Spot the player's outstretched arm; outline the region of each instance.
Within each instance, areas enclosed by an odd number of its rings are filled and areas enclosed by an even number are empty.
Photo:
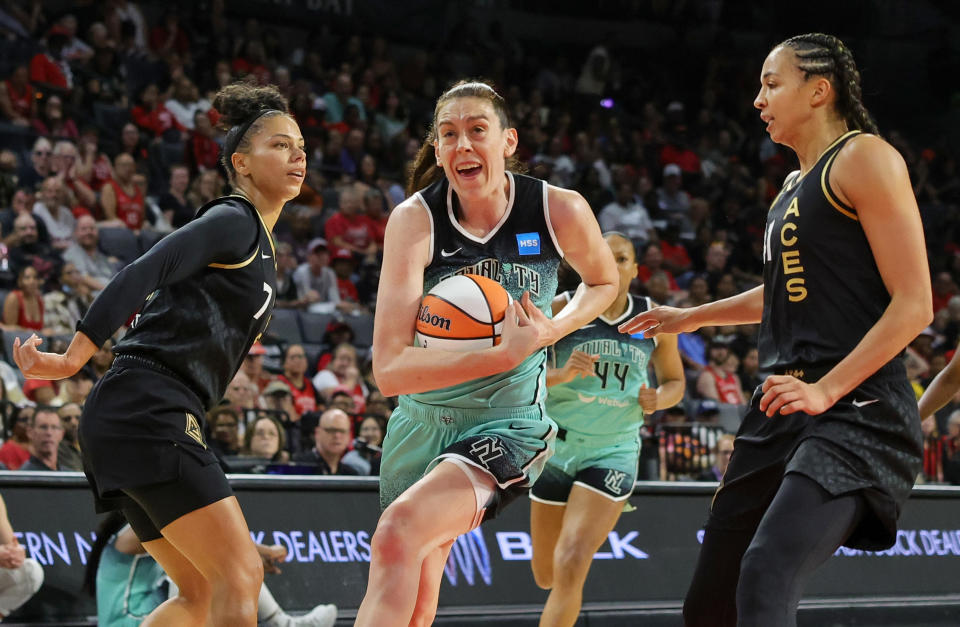
[[[655,307],[632,318],[618,327],[621,332],[630,334],[643,333],[645,337],[653,337],[662,334],[677,334],[695,331],[704,326],[751,324],[760,323],[763,307],[763,286],[759,286],[734,296],[695,307],[687,308],[679,308],[664,306]]]
[[[924,432],[931,432],[934,426],[932,422],[933,414],[947,404],[960,388],[960,345],[949,363],[949,364],[937,375],[924,392],[919,401],[919,411],[921,419],[925,421]]]
[[[59,380],[73,375],[83,367],[96,352],[98,348],[84,333],[77,331],[66,352],[62,354],[40,352],[37,348],[43,340],[34,333],[21,344],[20,339],[15,337],[13,348],[13,355],[15,363],[21,370],[26,378],[33,379]]]

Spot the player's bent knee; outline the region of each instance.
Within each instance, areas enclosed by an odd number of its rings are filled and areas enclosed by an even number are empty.
[[[410,535],[413,529],[412,519],[414,507],[406,503],[398,501],[393,503],[386,509],[381,517],[371,541],[371,552],[374,559],[380,563],[398,563],[407,561],[413,558],[417,550],[412,546],[416,540]]]
[[[554,571],[554,578],[559,579],[565,576],[575,578],[581,576],[581,573],[587,570],[592,561],[594,552],[587,547],[582,546],[576,543],[565,543],[563,544],[558,544],[555,550],[553,559]]]

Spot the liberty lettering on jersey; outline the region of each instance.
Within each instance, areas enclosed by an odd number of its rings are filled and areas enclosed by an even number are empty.
[[[800,252],[796,248],[799,241],[797,234],[797,223],[789,218],[800,219],[800,210],[798,200],[794,198],[783,215],[784,220],[779,233],[780,242],[783,247],[781,251],[781,268],[784,275],[798,275],[787,278],[785,285],[790,302],[800,302],[807,298],[807,289],[805,285],[804,270],[800,257]],[[772,221],[767,230],[765,242],[765,260],[772,261],[772,252],[769,244],[775,226]]]
[[[505,273],[520,291],[530,291],[531,297],[539,297],[541,289],[541,276],[536,270],[524,265],[513,263],[503,263],[499,260],[494,258],[487,258],[473,264],[462,267],[440,279],[441,280],[454,276],[469,274],[473,274],[489,278],[503,285]]]

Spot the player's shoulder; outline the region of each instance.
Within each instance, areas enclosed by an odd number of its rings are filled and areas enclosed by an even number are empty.
[[[851,138],[840,150],[837,156],[835,167],[842,169],[849,169],[859,173],[877,170],[882,171],[890,168],[905,167],[905,162],[899,151],[891,144],[880,136],[870,133],[858,133]]]
[[[397,205],[390,213],[387,224],[387,229],[392,232],[400,230],[407,231],[432,230],[433,217],[429,208],[419,193],[415,193]]]
[[[549,205],[551,216],[557,218],[564,216],[570,217],[584,212],[593,213],[586,199],[580,193],[575,190],[566,189],[546,183],[546,193]]]
[[[235,195],[231,195],[218,198],[211,201],[202,206],[196,213],[196,218],[204,217],[209,220],[216,220],[253,218],[253,214],[256,210],[250,201],[241,196]]]

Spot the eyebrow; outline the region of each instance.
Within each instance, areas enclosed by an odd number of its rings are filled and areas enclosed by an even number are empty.
[[[295,138],[290,135],[282,133],[278,133],[270,137],[271,140],[278,137],[281,137],[300,142],[304,142],[304,137]]]
[[[484,114],[469,116],[465,119],[468,122],[479,120],[489,121],[489,118]],[[445,124],[453,124],[453,121],[449,118],[439,120],[438,126],[441,126]]]
[[[764,79],[770,76],[777,76],[777,73],[772,70],[768,70],[767,72],[763,73],[761,78]]]

